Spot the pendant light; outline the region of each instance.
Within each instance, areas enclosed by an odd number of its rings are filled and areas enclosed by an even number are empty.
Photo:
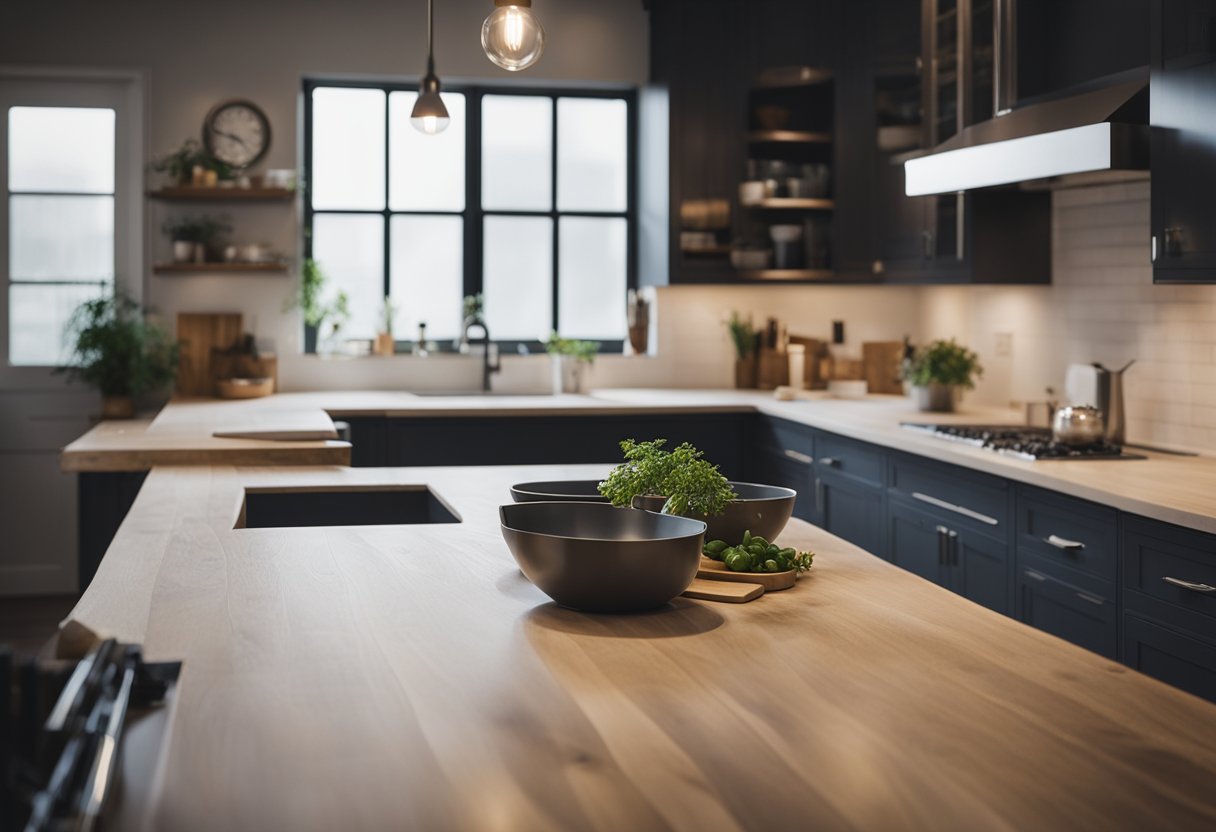
[[[440,94],[440,82],[435,72],[433,37],[434,33],[433,14],[434,0],[428,0],[428,50],[426,74],[420,82],[419,91],[410,119],[412,126],[424,134],[435,135],[446,129],[450,122],[450,116]]]
[[[488,16],[483,24],[481,38],[483,48],[488,58],[498,66],[509,71],[518,71],[528,68],[538,61],[543,51],[545,38],[545,31],[531,9],[531,0],[495,0],[495,10]]]

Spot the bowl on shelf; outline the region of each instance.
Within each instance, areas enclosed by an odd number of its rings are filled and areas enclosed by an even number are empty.
[[[785,527],[791,517],[797,495],[795,490],[783,487],[731,481],[731,485],[737,496],[720,515],[690,515],[695,519],[705,522],[707,526],[706,540],[724,540],[733,546],[741,542],[745,530],[773,541]],[[633,507],[655,512],[660,512],[667,498],[661,496],[638,496],[633,499]]]
[[[596,502],[605,503],[609,501],[598,490],[599,480],[563,480],[559,481],[544,481],[520,483],[513,485],[510,490],[513,500],[517,503],[547,501],[572,502]]]
[[[511,553],[527,578],[560,605],[582,611],[612,613],[635,612],[658,608],[680,595],[691,583],[699,567],[706,525],[700,520],[590,502],[525,502],[500,506],[501,531]]]

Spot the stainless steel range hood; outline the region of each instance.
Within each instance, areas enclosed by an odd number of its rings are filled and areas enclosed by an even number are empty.
[[[964,129],[928,154],[905,161],[906,195],[915,196],[950,193],[995,186],[1030,183],[1067,186],[1072,177],[1084,177],[1085,181],[1114,178],[1142,178],[1148,174],[1148,81],[1140,77],[1012,109],[1005,114]]]

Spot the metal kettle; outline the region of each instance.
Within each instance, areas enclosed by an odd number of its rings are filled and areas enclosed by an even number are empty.
[[[1109,444],[1120,445],[1125,443],[1126,421],[1123,376],[1124,372],[1134,364],[1134,359],[1118,370],[1112,370],[1096,362],[1092,365],[1097,373],[1097,397],[1096,406],[1103,413],[1105,424],[1104,438]]]

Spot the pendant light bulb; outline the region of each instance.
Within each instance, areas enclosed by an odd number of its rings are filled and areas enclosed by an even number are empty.
[[[539,59],[544,49],[545,32],[531,8],[531,0],[495,0],[496,7],[483,24],[481,38],[483,48],[488,58],[496,65],[509,71],[520,71],[534,65]]]
[[[433,18],[433,0],[428,0],[428,15],[427,28],[428,44],[427,71],[420,83],[418,96],[411,113],[410,121],[412,126],[424,135],[434,135],[442,132],[450,125],[450,116],[440,94],[440,81],[435,72],[433,40],[434,31]]]

